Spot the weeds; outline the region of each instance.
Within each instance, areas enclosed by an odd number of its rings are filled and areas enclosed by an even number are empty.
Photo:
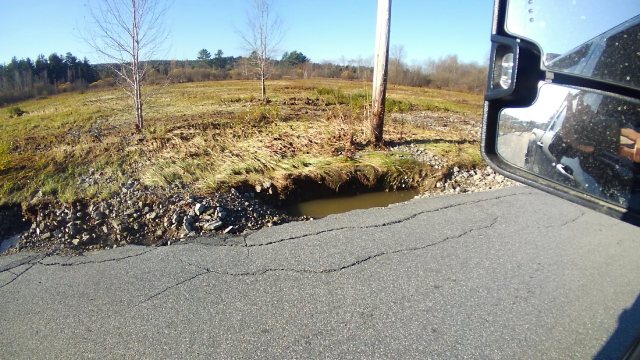
[[[366,151],[370,97],[358,82],[318,80],[275,82],[271,104],[259,104],[253,82],[233,81],[170,85],[148,103],[147,126],[142,134],[135,134],[127,99],[117,90],[91,90],[83,94],[67,93],[21,103],[16,108],[28,110],[18,119],[9,108],[0,113],[0,203],[28,201],[38,192],[47,198],[69,200],[80,197],[105,198],[117,191],[119,184],[129,178],[138,178],[148,185],[167,186],[175,184],[187,185],[204,192],[214,191],[239,184],[259,184],[267,180],[284,187],[297,177],[305,177],[322,182],[335,189],[356,178],[363,184],[390,186],[418,186],[421,178],[430,176],[431,170],[401,154],[385,151]],[[439,113],[475,114],[481,112],[481,97],[475,95],[416,88],[394,87],[389,94],[386,105],[388,113],[411,113],[418,110],[432,109]],[[385,138],[391,141],[408,141],[437,138],[463,140],[467,135],[445,130],[433,130],[404,120],[386,122]],[[442,156],[456,159],[457,163],[472,166],[481,162],[477,144],[427,143],[426,148]],[[103,183],[85,186],[78,181],[90,169],[96,169]]]
[[[22,115],[26,114],[26,111],[17,106],[15,106],[7,109],[8,116],[11,118],[14,118],[24,116]]]

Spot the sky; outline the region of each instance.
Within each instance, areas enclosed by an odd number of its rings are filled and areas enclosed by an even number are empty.
[[[507,13],[507,29],[515,35],[533,40],[548,53],[562,54],[603,33],[621,23],[640,13],[640,1],[634,0],[581,1],[577,0],[534,0],[532,1],[510,1]]]
[[[457,55],[461,61],[484,63],[489,54],[493,0],[393,0],[390,43],[392,48],[402,46],[407,64],[421,64],[427,59],[436,59],[449,55]],[[297,50],[316,62],[330,61],[337,62],[353,59],[371,59],[373,55],[377,4],[377,0],[275,0],[275,11],[283,21],[286,33],[279,47],[281,52]],[[81,33],[87,31],[90,17],[87,4],[94,0],[0,0],[0,63],[8,63],[12,57],[35,59],[38,54],[64,53],[69,52],[80,58],[87,57],[93,64],[101,61],[83,39]],[[165,24],[169,34],[159,58],[172,60],[196,59],[199,49],[207,48],[212,54],[220,48],[226,56],[246,55],[238,32],[245,29],[248,0],[173,0]]]

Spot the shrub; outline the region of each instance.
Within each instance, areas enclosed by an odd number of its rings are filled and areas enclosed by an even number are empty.
[[[17,106],[15,106],[7,109],[8,113],[10,118],[20,117],[25,114],[26,114],[26,111]]]
[[[389,98],[387,96],[385,104],[385,108],[386,112],[391,113],[405,113],[411,110],[412,106],[411,102],[407,101]]]

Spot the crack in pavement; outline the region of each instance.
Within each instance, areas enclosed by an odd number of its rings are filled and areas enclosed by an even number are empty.
[[[179,286],[183,284],[191,281],[203,275],[211,273],[211,271],[204,271],[203,269],[203,271],[196,274],[189,278],[185,279],[170,286],[165,288],[159,292],[156,293],[137,304],[134,308],[140,306],[165,293],[170,290]]]
[[[165,288],[140,302],[136,307],[148,302],[172,289],[191,281],[204,275],[213,274],[224,276],[244,277],[245,276],[259,276],[273,272],[290,272],[304,274],[326,274],[335,273],[355,267],[380,257],[402,253],[414,252],[422,250],[453,240],[462,238],[474,232],[490,229],[497,224],[499,217],[495,217],[489,224],[469,229],[457,235],[448,236],[435,242],[419,246],[389,251],[383,251],[354,261],[345,265],[336,268],[322,269],[318,270],[308,269],[276,268],[269,268],[251,272],[246,272],[234,273],[217,271],[210,268],[191,263],[181,258],[177,258],[180,262],[202,270],[189,278],[182,280]]]
[[[361,230],[372,229],[395,225],[411,220],[419,216],[443,210],[446,210],[465,205],[471,205],[489,201],[498,200],[510,197],[524,195],[532,195],[535,193],[529,192],[524,193],[511,194],[489,199],[485,199],[465,202],[441,207],[434,209],[422,211],[400,219],[379,224],[364,226],[349,226],[338,228],[328,229],[312,233],[275,240],[273,241],[260,244],[255,244],[247,245],[249,247],[258,247],[267,246],[283,242],[297,240],[312,236],[315,236],[327,233],[348,230]],[[245,236],[244,240],[246,244],[246,238],[252,234]],[[220,246],[227,246],[225,245],[217,245]]]
[[[247,239],[251,236],[259,234],[259,231],[241,235],[242,243],[238,244],[213,243],[191,242],[176,243],[175,246],[184,245],[196,244],[200,246],[217,247],[243,247],[248,248],[247,253],[249,257],[249,248],[268,246],[285,242],[299,240],[308,237],[346,230],[361,230],[372,229],[395,225],[411,220],[419,216],[443,210],[446,210],[466,205],[472,205],[517,196],[535,195],[535,192],[520,192],[522,193],[510,194],[492,198],[461,202],[460,203],[444,206],[429,210],[421,211],[400,219],[395,220],[379,224],[375,224],[366,226],[349,226],[327,229],[311,233],[295,236],[285,238],[257,244],[248,244]],[[227,238],[223,241],[234,239],[232,238]]]
[[[88,261],[73,263],[56,262],[52,263],[44,263],[43,261],[54,254],[51,252],[43,254],[31,256],[14,262],[0,268],[0,273],[5,272],[9,272],[15,276],[12,280],[0,286],[0,289],[2,289],[15,281],[35,266],[40,266],[47,267],[51,266],[68,267],[91,264],[99,264],[111,262],[116,262],[137,257],[159,249],[157,248],[152,248],[137,254],[114,258],[94,261]],[[23,265],[29,266],[23,271],[17,274],[11,271]]]
[[[383,256],[392,255],[400,253],[413,252],[421,250],[435,246],[451,240],[459,239],[473,232],[489,229],[497,224],[499,218],[494,218],[490,224],[467,230],[460,234],[446,237],[438,241],[420,246],[389,251],[385,251],[374,254],[358,260],[338,268],[324,269],[320,270],[304,269],[289,269],[285,268],[275,269],[266,269],[254,272],[238,273],[223,273],[211,270],[213,272],[221,275],[236,276],[249,276],[262,275],[269,272],[283,272],[281,271],[314,274],[322,274],[333,273],[345,270]]]
[[[28,271],[32,268],[38,264],[36,263],[32,263],[34,264],[29,264],[27,268],[18,274],[16,274],[11,271],[8,271],[13,274],[14,274],[15,277],[6,283],[0,286],[0,290],[4,288],[12,283],[18,279]]]
[[[46,257],[51,255],[51,252],[48,253],[30,256],[24,258],[13,262],[7,265],[0,269],[0,273],[4,272],[8,272],[14,275],[14,278],[4,284],[0,286],[0,290],[4,289],[4,288],[17,280],[23,276],[27,272],[35,266]],[[13,270],[17,269],[18,267],[26,265],[26,269],[19,273],[15,273]]]
[[[583,217],[587,215],[588,214],[584,211],[580,211],[580,213],[575,217],[564,222],[560,224],[544,226],[548,229],[551,228],[561,228],[569,225],[576,222]]]
[[[30,264],[35,260],[36,260],[36,262],[43,259],[45,257],[49,255],[47,254],[38,254],[40,255],[36,255],[28,256],[22,259],[14,261],[4,266],[0,267],[0,273],[12,270],[18,267],[23,265]]]
[[[38,264],[46,267],[49,266],[53,266],[68,267],[84,265],[91,264],[99,264],[113,262],[117,262],[141,256],[154,251],[158,250],[158,248],[152,248],[136,254],[128,255],[121,257],[99,260],[92,260],[80,262],[65,262],[43,263],[41,259]]]

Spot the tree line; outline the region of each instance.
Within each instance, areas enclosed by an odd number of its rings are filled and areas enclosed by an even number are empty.
[[[101,78],[97,70],[85,57],[82,61],[68,51],[64,56],[53,53],[48,56],[38,55],[34,61],[29,58],[19,60],[15,57],[7,64],[0,64],[0,104],[18,101],[32,97],[52,94],[64,91],[79,90],[86,89],[87,86]]]
[[[40,54],[35,60],[14,58],[7,64],[0,64],[0,105],[40,96],[44,96],[61,92],[83,90],[89,87],[115,86],[116,75],[109,66],[102,64],[92,65],[85,57],[82,61],[68,52],[63,56],[54,53],[46,57]],[[437,60],[427,60],[423,64],[413,65],[406,64],[401,53],[391,53],[389,69],[389,80],[391,84],[465,91],[478,93],[483,91],[486,79],[486,66],[473,63],[462,62],[454,54]],[[176,83],[227,80],[251,80],[259,78],[252,63],[252,56],[244,57],[225,56],[223,51],[219,49],[212,55],[206,48],[198,52],[195,60],[155,60],[146,62],[151,70],[147,74],[147,82],[156,84],[170,82]],[[361,58],[334,62],[315,63],[301,52],[294,50],[283,54],[280,59],[272,60],[271,79],[333,78],[349,80],[371,81],[373,68],[370,60]]]

